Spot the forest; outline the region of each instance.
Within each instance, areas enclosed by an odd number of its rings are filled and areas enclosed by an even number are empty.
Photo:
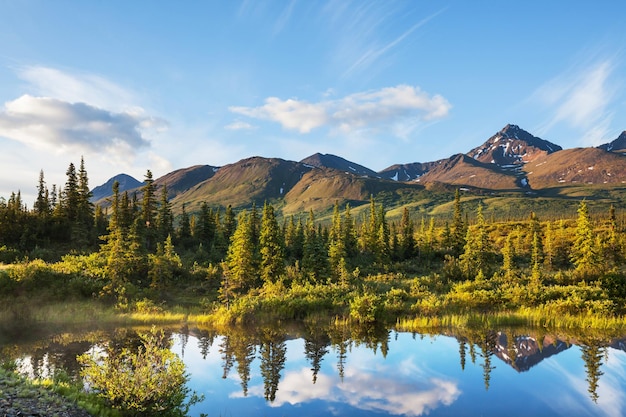
[[[405,207],[399,220],[389,221],[384,204],[372,196],[368,208],[354,215],[350,206],[335,205],[330,221],[319,221],[313,211],[279,219],[271,202],[239,211],[202,204],[200,212],[188,213],[184,207],[175,215],[168,200],[167,185],[157,189],[149,169],[140,192],[120,192],[116,182],[107,207],[92,204],[85,163],[82,158],[78,169],[70,163],[64,187],[48,189],[41,171],[33,207],[29,210],[18,192],[0,200],[0,298],[13,300],[0,313],[23,314],[16,300],[50,302],[96,300],[123,313],[159,314],[182,310],[198,319],[220,323],[246,323],[268,319],[301,319],[313,316],[333,317],[364,323],[387,323],[408,329],[484,321],[510,324],[613,329],[623,328],[626,299],[624,224],[613,205],[604,214],[591,216],[585,200],[580,201],[576,218],[541,219],[531,211],[524,219],[486,219],[480,202],[472,211],[466,209],[460,189],[450,196],[454,208],[449,217],[417,216]]]

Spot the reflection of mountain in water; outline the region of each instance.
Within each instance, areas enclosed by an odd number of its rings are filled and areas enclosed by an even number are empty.
[[[616,339],[612,341],[609,345],[609,347],[626,352],[626,338],[619,338],[621,339]]]
[[[503,361],[511,366],[519,372],[525,372],[545,359],[569,349],[571,345],[561,340],[557,339],[544,338],[541,344],[534,338],[530,336],[515,336],[513,345],[509,346],[507,334],[499,332],[496,340],[495,355]]]

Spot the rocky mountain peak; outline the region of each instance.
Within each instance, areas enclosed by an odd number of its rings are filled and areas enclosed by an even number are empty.
[[[485,143],[478,147],[471,150],[467,155],[483,163],[491,163],[502,166],[517,165],[524,164],[533,160],[540,156],[562,150],[560,146],[550,142],[534,136],[528,132],[513,124],[507,124],[504,128],[488,139]]]
[[[602,149],[609,152],[623,152],[626,148],[626,129],[614,140],[608,143],[598,146],[598,148]]]

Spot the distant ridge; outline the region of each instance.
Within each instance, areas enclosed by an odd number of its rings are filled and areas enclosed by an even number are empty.
[[[191,212],[198,211],[203,203],[215,207],[249,208],[254,204],[260,208],[266,201],[276,205],[284,216],[310,210],[330,213],[334,204],[356,207],[367,203],[372,196],[382,199],[392,208],[421,201],[437,200],[439,193],[449,193],[458,188],[467,192],[488,195],[544,196],[558,198],[563,195],[590,195],[596,187],[622,187],[626,182],[626,130],[616,140],[597,148],[577,148],[564,150],[558,145],[535,136],[515,125],[508,124],[478,147],[437,161],[397,164],[378,172],[335,155],[316,153],[298,162],[275,158],[251,157],[220,167],[197,165],[173,171],[155,180],[155,187],[160,188],[166,184],[173,209],[179,213],[183,205]],[[105,206],[114,180],[120,181],[120,191],[137,192],[140,199],[142,183],[127,175],[120,174],[94,190],[94,201]]]
[[[379,177],[378,173],[370,169],[340,157],[330,154],[325,154],[317,153],[300,161],[300,163],[319,168],[323,167],[335,169],[351,173],[357,175],[362,175],[377,178]]]
[[[608,143],[598,146],[598,148],[602,149],[608,152],[622,153],[626,153],[626,129],[614,140]]]
[[[112,195],[112,188],[115,181],[119,182],[119,191],[122,192],[134,189],[142,186],[144,182],[141,182],[129,175],[123,173],[115,176],[111,178],[105,183],[101,185],[96,187],[91,190],[93,195],[91,199],[94,202],[101,200]]]

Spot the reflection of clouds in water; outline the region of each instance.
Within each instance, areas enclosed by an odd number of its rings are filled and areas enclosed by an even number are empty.
[[[280,383],[276,398],[270,406],[279,407],[287,403],[294,405],[313,400],[321,400],[329,402],[341,402],[362,410],[375,410],[397,415],[419,416],[442,405],[451,405],[462,393],[455,382],[433,377],[418,381],[414,381],[403,378],[386,378],[376,374],[355,371],[346,373],[343,382],[338,377],[320,373],[316,384],[312,384],[310,370],[305,367],[298,371],[287,372]],[[249,395],[263,396],[263,386],[258,385],[250,388]],[[391,369],[386,369],[385,375],[395,375]]]
[[[555,388],[539,394],[547,405],[561,415],[565,415],[564,410],[570,415],[600,415],[610,417],[622,417],[626,411],[626,392],[624,392],[624,370],[626,366],[626,353],[613,349],[609,349],[608,361],[604,361],[601,370],[604,374],[600,376],[597,392],[599,397],[597,403],[593,403],[588,392],[589,386],[583,363],[580,367],[575,367],[577,375],[571,371],[572,367],[568,367],[555,360],[545,360],[546,368],[559,375],[559,379],[570,386],[564,386],[560,389]]]

